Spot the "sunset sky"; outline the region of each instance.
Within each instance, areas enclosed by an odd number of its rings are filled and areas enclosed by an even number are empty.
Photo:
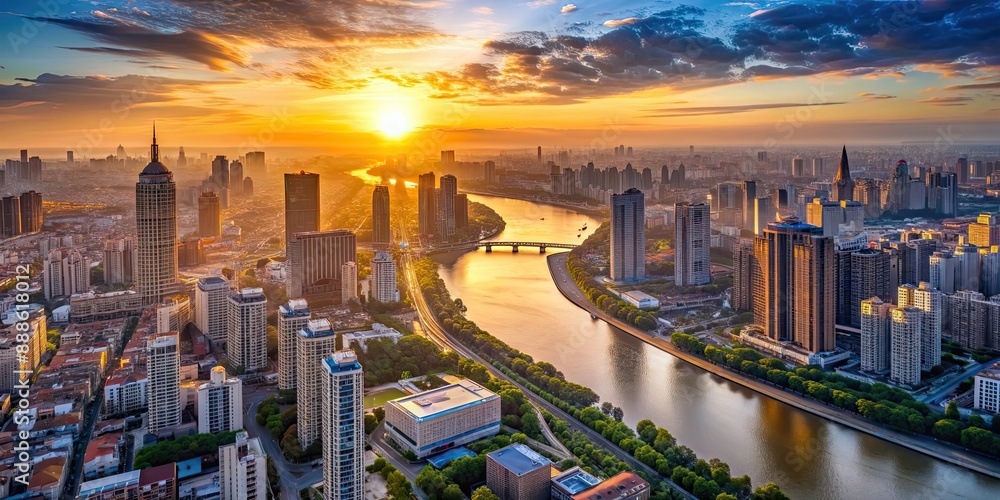
[[[662,2],[537,0],[523,3],[452,0],[222,0],[119,1],[29,0],[0,3],[0,30],[4,35],[0,74],[0,118],[4,125],[0,149],[73,146],[89,135],[97,155],[118,145],[146,145],[152,119],[171,144],[190,146],[256,144],[396,152],[411,148],[444,149],[555,146],[583,148],[618,145],[755,144],[773,138],[789,143],[934,141],[947,127],[963,141],[995,142],[1000,129],[1000,6],[995,2],[943,1],[909,2]]]

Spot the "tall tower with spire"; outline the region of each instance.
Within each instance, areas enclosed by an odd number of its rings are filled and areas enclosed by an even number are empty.
[[[851,177],[847,153],[845,144],[842,151],[842,155],[838,169],[834,179],[832,197],[834,201],[849,201],[853,200],[854,182]]]
[[[136,188],[137,269],[136,278],[136,286],[145,304],[152,304],[161,301],[162,297],[175,290],[178,279],[176,183],[174,183],[171,172],[160,162],[154,124],[153,129],[153,138],[150,150],[150,162],[140,173]]]

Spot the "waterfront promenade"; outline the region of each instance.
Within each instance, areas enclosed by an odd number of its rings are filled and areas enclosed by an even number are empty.
[[[708,372],[789,405],[829,420],[904,447],[995,478],[1000,478],[1000,461],[939,441],[928,436],[909,434],[878,425],[860,416],[785,390],[767,383],[750,378],[680,349],[664,338],[651,335],[608,315],[588,300],[573,280],[567,268],[568,252],[549,255],[547,261],[551,276],[560,292],[574,304],[618,329],[642,341]]]

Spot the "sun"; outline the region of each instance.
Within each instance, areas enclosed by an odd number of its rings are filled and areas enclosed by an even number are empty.
[[[381,134],[390,139],[398,139],[410,132],[413,128],[413,124],[407,113],[399,109],[384,109],[379,113],[378,120],[378,129]]]

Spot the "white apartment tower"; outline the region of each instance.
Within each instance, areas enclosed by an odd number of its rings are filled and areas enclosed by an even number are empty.
[[[341,292],[342,302],[346,303],[352,299],[358,298],[357,265],[354,261],[350,261],[343,264],[341,273],[342,281],[342,288]]]
[[[924,315],[920,309],[908,306],[892,308],[891,331],[891,372],[890,379],[897,383],[915,386],[920,382],[921,366],[921,326]]]
[[[267,500],[267,476],[266,467],[267,457],[262,448],[258,437],[249,438],[247,432],[238,432],[234,443],[219,448],[220,500]]]
[[[279,306],[278,315],[278,331],[279,335],[278,358],[278,387],[282,390],[291,390],[297,387],[296,373],[297,369],[296,347],[298,332],[307,326],[311,317],[307,301],[303,299],[292,299],[286,304]]]
[[[862,301],[860,306],[861,312],[861,336],[860,340],[861,370],[874,373],[881,373],[890,369],[891,353],[891,315],[892,305],[885,303],[876,296]]]
[[[362,368],[354,352],[350,350],[336,351],[322,360],[323,375],[322,380],[323,400],[322,425],[323,461],[323,488],[325,500],[363,500],[364,491],[363,482],[364,427],[363,423],[364,405],[363,401],[364,379]]]
[[[216,366],[211,370],[210,381],[199,385],[197,391],[197,409],[198,433],[216,433],[226,431],[234,431],[243,429],[242,386],[242,381],[237,377],[229,378],[223,366]]]
[[[46,299],[61,296],[67,296],[78,293],[84,293],[88,291],[90,286],[90,259],[81,255],[79,251],[68,248],[57,248],[49,251],[43,264],[43,288]]]
[[[940,291],[933,289],[929,283],[921,282],[917,288],[912,285],[903,285],[898,288],[897,301],[898,307],[915,307],[922,311],[924,315],[922,323],[921,344],[921,369],[928,370],[935,365],[940,364],[941,358],[941,339],[943,310],[942,295]]]
[[[241,366],[248,372],[262,370],[267,366],[266,327],[266,298],[261,288],[245,288],[239,291],[233,291],[229,294],[228,303],[227,334],[227,351],[229,363],[234,367]]]
[[[399,302],[399,292],[397,288],[396,271],[396,265],[391,255],[387,252],[377,252],[371,263],[372,270],[371,275],[371,298],[380,302]]]
[[[704,285],[709,283],[711,278],[710,267],[710,246],[711,242],[710,217],[710,207],[703,203],[691,204],[685,203],[675,203],[675,245],[676,249],[675,264],[675,284],[679,286]]]
[[[136,239],[132,237],[106,241],[103,256],[104,283],[109,284],[121,284],[130,285],[134,282],[137,263]]]
[[[139,180],[136,185],[136,211],[137,261],[136,286],[143,299],[143,304],[155,304],[174,289],[178,280],[177,223],[176,185],[173,180],[172,174],[159,160],[154,127],[153,140],[150,151],[151,160],[139,175]]]
[[[155,334],[147,339],[146,350],[146,367],[148,379],[148,431],[152,434],[156,434],[163,430],[172,429],[181,423],[180,388],[180,367],[179,336],[176,331],[162,334]]]
[[[336,350],[336,334],[327,318],[309,321],[307,326],[298,332],[296,343],[296,363],[298,427],[298,438],[301,445],[307,447],[322,435],[323,382],[322,359]]]
[[[195,291],[195,325],[216,344],[224,344],[227,340],[228,297],[230,288],[230,283],[221,276],[213,276],[199,279]]]

